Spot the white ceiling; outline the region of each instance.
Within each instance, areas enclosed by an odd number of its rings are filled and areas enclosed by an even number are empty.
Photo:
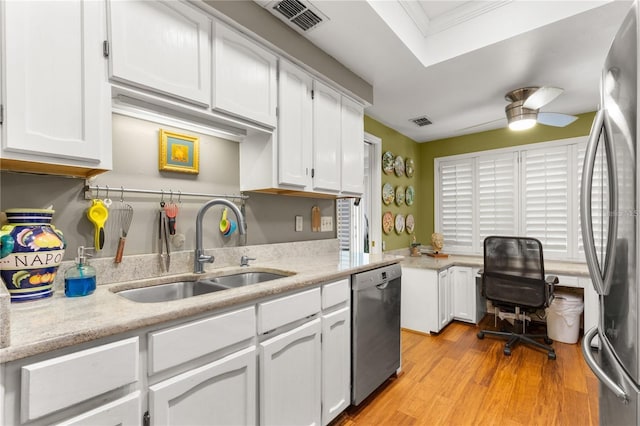
[[[365,111],[368,115],[418,142],[422,142],[498,128],[506,127],[504,94],[516,88],[543,85],[561,87],[566,91],[541,111],[577,114],[596,110],[599,99],[598,87],[601,67],[617,29],[630,6],[630,1],[523,1],[513,0],[491,1],[343,0],[311,0],[312,4],[330,19],[304,35],[316,45],[374,86],[374,103]],[[420,128],[408,120],[427,115],[434,124]]]

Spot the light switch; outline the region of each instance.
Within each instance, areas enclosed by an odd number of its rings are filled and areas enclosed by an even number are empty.
[[[321,232],[328,232],[333,231],[333,217],[331,216],[322,216],[321,219]]]
[[[297,215],[296,217],[295,215],[295,232],[302,232],[303,230],[303,218],[301,215]]]

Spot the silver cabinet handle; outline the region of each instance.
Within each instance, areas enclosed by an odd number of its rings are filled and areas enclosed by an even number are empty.
[[[590,368],[602,383],[610,390],[625,404],[629,404],[629,397],[623,388],[616,383],[607,375],[594,358],[591,347],[591,342],[598,333],[598,328],[593,326],[584,336],[582,342],[582,350],[585,360]],[[604,341],[601,337],[601,346],[602,350],[606,350]]]

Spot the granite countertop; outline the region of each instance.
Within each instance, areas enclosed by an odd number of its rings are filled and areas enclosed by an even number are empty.
[[[151,303],[133,302],[115,294],[114,291],[194,278],[195,274],[189,272],[99,285],[92,295],[76,298],[66,298],[61,288],[50,298],[28,302],[10,304],[10,345],[0,350],[0,362],[6,362],[105,337],[169,321],[252,302],[261,298],[316,285],[320,283],[347,277],[351,274],[399,262],[403,257],[392,255],[353,255],[337,252],[312,254],[305,256],[283,256],[279,259],[269,259],[252,262],[251,267],[227,266],[207,270],[205,276],[198,274],[198,278],[252,271],[283,272],[292,276],[254,285],[169,302]]]
[[[418,257],[410,257],[407,249],[406,253],[403,251],[394,252],[404,257],[401,264],[406,267],[422,269],[442,270],[452,266],[466,266],[483,268],[483,256],[450,255],[448,258],[436,258],[425,255]],[[550,275],[564,275],[584,277],[589,277],[589,272],[586,263],[562,261],[545,260],[544,264],[545,268],[545,274]]]

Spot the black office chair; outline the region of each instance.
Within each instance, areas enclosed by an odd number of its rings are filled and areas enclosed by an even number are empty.
[[[481,330],[477,335],[478,339],[483,339],[485,335],[492,335],[507,339],[503,352],[508,356],[515,345],[521,342],[547,351],[548,359],[556,359],[555,350],[550,346],[552,342],[546,334],[526,334],[526,322],[531,318],[526,314],[548,306],[553,296],[554,284],[558,282],[557,276],[550,276],[545,278],[542,246],[539,240],[532,238],[492,236],[484,239],[484,268],[482,272],[482,291],[484,296],[493,303],[495,311],[495,318],[494,323],[497,328],[497,318],[514,318],[513,332],[486,330]],[[516,331],[518,321],[522,321],[522,333]],[[544,339],[545,345],[537,340]],[[504,311],[510,312],[505,315]]]

